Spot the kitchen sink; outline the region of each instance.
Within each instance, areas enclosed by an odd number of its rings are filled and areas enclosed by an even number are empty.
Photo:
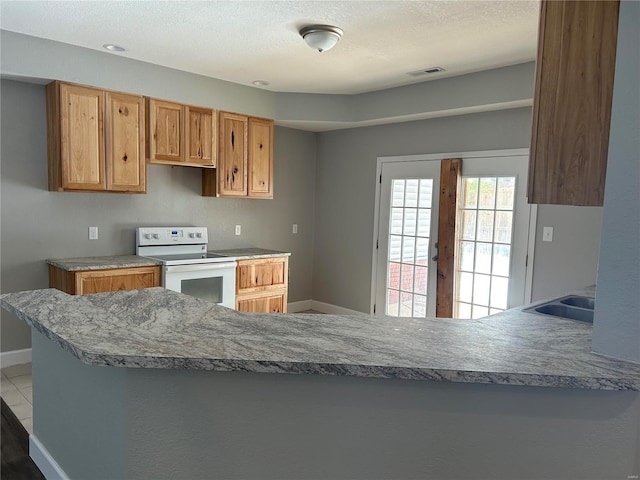
[[[590,297],[574,295],[569,295],[532,307],[523,310],[523,311],[557,317],[575,320],[587,323],[593,323],[595,299]]]
[[[583,296],[571,295],[561,300],[561,303],[567,305],[592,310],[594,310],[595,302],[595,298],[587,297]]]

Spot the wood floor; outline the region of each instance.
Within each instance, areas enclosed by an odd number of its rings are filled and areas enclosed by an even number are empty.
[[[28,447],[28,439],[29,435],[18,419],[7,405],[2,398],[1,403],[1,460],[0,477],[3,480],[45,480],[45,478],[29,456]]]

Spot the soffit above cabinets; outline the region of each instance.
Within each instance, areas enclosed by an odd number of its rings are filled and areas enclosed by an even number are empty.
[[[106,42],[125,46],[126,51],[112,54],[250,86],[254,80],[265,80],[271,83],[262,89],[269,91],[334,94],[356,94],[533,61],[536,53],[539,2],[534,0],[498,1],[489,0],[467,1],[458,0],[328,1],[287,0],[277,1],[156,2],[134,1],[62,1],[1,2],[1,29],[107,52],[102,47]],[[328,23],[344,29],[344,36],[331,51],[320,53],[309,48],[298,34],[299,28],[312,23]],[[415,76],[408,73],[435,66],[445,67],[446,71],[429,75]]]

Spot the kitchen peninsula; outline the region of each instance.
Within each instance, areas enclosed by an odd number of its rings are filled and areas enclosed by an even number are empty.
[[[590,354],[591,325],[527,313],[518,308],[480,320],[396,319],[383,317],[294,314],[244,314],[160,288],[154,288],[75,297],[53,289],[4,294],[1,305],[33,327],[34,430],[32,449],[49,454],[70,478],[462,478],[625,478],[637,471],[640,416],[640,366]]]

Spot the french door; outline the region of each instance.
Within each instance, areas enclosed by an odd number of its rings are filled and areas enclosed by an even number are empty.
[[[412,317],[435,316],[436,306],[436,259],[437,251],[434,243],[437,238],[439,195],[440,161],[404,161],[382,163],[381,176],[380,202],[376,282],[376,313],[389,316]]]
[[[458,193],[460,200],[457,214],[454,295],[454,318],[477,318],[523,304],[525,299],[526,262],[529,239],[530,208],[526,199],[526,180],[528,159],[526,155],[462,157],[462,186]],[[374,313],[381,315],[404,317],[436,317],[437,249],[439,202],[440,158],[413,161],[389,161],[380,163],[379,205],[375,257]]]
[[[526,185],[528,162],[528,156],[480,157],[463,161],[462,178],[458,215],[457,243],[455,265],[454,318],[478,318],[499,312],[525,303],[526,264],[529,236],[530,207],[526,197]]]

